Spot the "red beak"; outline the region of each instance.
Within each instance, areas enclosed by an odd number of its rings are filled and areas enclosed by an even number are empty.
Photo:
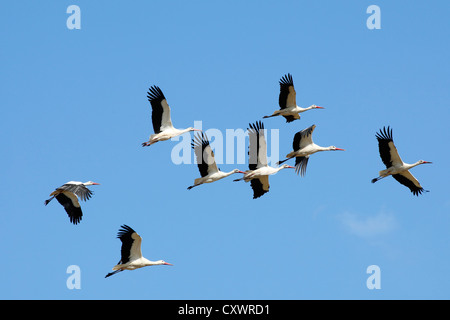
[[[245,174],[245,172],[241,171],[237,171],[240,173]]]
[[[287,166],[287,168],[294,168],[295,170],[295,167],[291,166]]]
[[[426,163],[431,164],[433,162],[425,161],[422,163]]]
[[[345,149],[337,148],[335,150],[345,151]]]
[[[168,265],[172,266],[174,265],[166,262],[165,261],[164,265]]]
[[[316,108],[325,109],[325,108],[320,106],[316,106]]]
[[[96,182],[92,183],[94,185],[101,185],[98,183],[94,183]]]

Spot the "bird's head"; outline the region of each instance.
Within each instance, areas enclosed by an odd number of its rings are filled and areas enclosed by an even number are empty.
[[[432,162],[421,160],[419,160],[419,164],[431,164]]]
[[[282,168],[293,168],[294,170],[295,167],[285,164],[280,167]]]
[[[314,104],[310,106],[313,108],[311,109],[324,109],[324,107],[318,106]]]
[[[86,182],[83,184],[86,186],[95,185],[99,185],[101,184],[91,181]]]
[[[164,265],[168,265],[173,266],[173,264],[171,264],[167,262],[166,262],[163,260],[159,260],[155,262],[157,262],[157,264]]]
[[[244,174],[246,173],[238,169],[234,169],[233,172],[236,173],[240,173]]]
[[[201,131],[199,132],[203,131],[201,129],[197,129],[193,127],[190,127],[186,130],[191,131]]]
[[[331,146],[329,147],[331,151],[332,150],[337,151],[335,150],[345,151],[345,149],[334,147],[336,146]]]

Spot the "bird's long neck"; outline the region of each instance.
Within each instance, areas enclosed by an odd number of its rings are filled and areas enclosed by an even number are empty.
[[[421,164],[423,164],[419,161],[416,162],[412,164],[410,164],[404,163],[404,167],[408,170],[412,168]]]
[[[284,166],[280,166],[276,168],[272,167],[268,167],[271,168],[272,173],[270,174],[274,174],[277,173],[281,170],[285,168]]]
[[[227,177],[235,173],[235,171],[233,170],[229,172],[223,172],[223,176],[226,177]]]
[[[326,147],[324,147],[314,144],[313,143],[314,149],[315,152],[324,151],[328,151],[332,149],[332,146]]]
[[[189,132],[193,129],[190,128],[185,128],[187,129],[179,129],[180,134],[185,134],[183,133]]]
[[[162,262],[158,260],[159,261],[152,261],[145,258],[142,258],[142,261],[143,265],[148,266],[158,265],[162,265],[163,264]]]

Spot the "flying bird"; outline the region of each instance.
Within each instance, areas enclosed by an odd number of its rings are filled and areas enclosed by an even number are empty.
[[[249,170],[245,171],[243,178],[232,180],[235,181],[239,181],[243,180],[246,182],[250,181],[253,192],[253,200],[260,197],[269,191],[269,175],[275,174],[281,170],[287,168],[295,168],[288,165],[284,165],[276,168],[268,166],[267,161],[267,148],[264,133],[264,124],[260,121],[253,124],[249,124],[250,128],[248,129],[249,133]]]
[[[152,109],[152,120],[153,128],[155,133],[149,136],[149,141],[142,143],[143,147],[152,145],[157,142],[162,141],[168,140],[174,137],[190,131],[201,131],[201,130],[190,127],[186,129],[177,129],[173,127],[170,114],[170,108],[164,95],[160,88],[157,86],[151,86],[147,94],[147,97],[150,102]]]
[[[211,148],[210,143],[206,135],[203,132],[196,135],[191,144],[193,149],[196,156],[198,167],[201,177],[194,180],[194,185],[187,187],[188,190],[205,183],[211,183],[219,180],[229,176],[235,173],[245,173],[237,169],[235,169],[229,172],[222,172],[217,166],[215,159],[214,154]]]
[[[69,181],[54,191],[49,195],[52,197],[45,201],[46,206],[54,197],[63,206],[69,217],[71,223],[76,225],[81,221],[82,217],[82,212],[80,204],[78,198],[84,201],[86,201],[90,199],[93,193],[92,191],[87,188],[87,186],[96,185],[100,184],[90,181],[84,183],[77,181]]]
[[[130,227],[126,225],[122,225],[118,232],[117,237],[121,240],[122,244],[121,249],[121,259],[116,266],[112,268],[113,272],[108,273],[105,277],[106,278],[119,272],[126,270],[133,270],[144,267],[148,266],[161,265],[173,265],[162,260],[155,261],[151,261],[143,257],[141,251],[141,246],[142,238]]]
[[[288,73],[281,78],[279,82],[280,86],[279,101],[279,105],[280,109],[275,111],[272,115],[262,117],[267,118],[277,116],[283,116],[286,120],[287,123],[300,119],[300,113],[313,109],[325,109],[321,107],[314,104],[309,107],[305,108],[299,107],[296,102],[296,92],[294,86],[292,75]]]
[[[428,192],[428,190],[424,190],[418,181],[408,170],[421,164],[433,163],[424,160],[420,160],[413,164],[404,163],[400,157],[393,141],[392,130],[389,126],[385,127],[375,134],[378,141],[379,153],[382,160],[387,169],[383,170],[379,172],[379,177],[372,179],[371,182],[374,183],[379,180],[390,175],[396,180],[410,189],[413,194],[417,196],[423,192]]]
[[[306,172],[306,169],[310,155],[320,151],[333,151],[338,150],[345,151],[344,149],[338,148],[334,146],[324,147],[315,144],[312,139],[312,134],[317,125],[313,125],[298,132],[294,135],[293,144],[293,151],[286,155],[287,159],[277,162],[280,164],[286,161],[295,157],[296,159],[295,163],[296,173],[304,176]]]

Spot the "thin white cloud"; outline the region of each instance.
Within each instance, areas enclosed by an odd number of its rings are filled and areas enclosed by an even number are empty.
[[[392,214],[381,211],[376,214],[369,216],[346,212],[337,216],[346,229],[351,233],[361,237],[372,237],[380,235],[385,234],[395,229],[396,225],[396,219]]]

